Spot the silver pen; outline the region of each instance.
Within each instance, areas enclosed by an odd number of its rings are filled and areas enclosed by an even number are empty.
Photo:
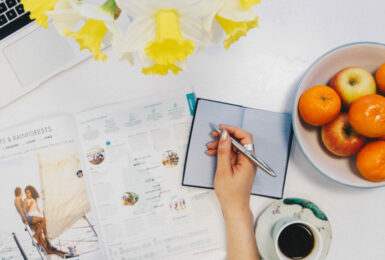
[[[276,173],[260,158],[248,150],[242,145],[233,138],[230,136],[231,141],[234,146],[242,153],[255,163],[263,170],[270,175],[274,177],[276,177]],[[220,134],[222,132],[218,126],[212,123],[210,123],[211,128],[216,131]]]

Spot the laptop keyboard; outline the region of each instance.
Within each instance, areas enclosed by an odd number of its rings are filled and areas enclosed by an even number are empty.
[[[23,27],[31,22],[29,16],[29,12],[25,12],[23,6],[20,2],[20,0],[0,0],[0,40],[4,38]]]

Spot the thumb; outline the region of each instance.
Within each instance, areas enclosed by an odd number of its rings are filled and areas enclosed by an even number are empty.
[[[217,170],[221,172],[228,172],[231,168],[231,162],[230,158],[231,152],[231,143],[228,132],[224,129],[223,128],[218,145],[217,152]]]

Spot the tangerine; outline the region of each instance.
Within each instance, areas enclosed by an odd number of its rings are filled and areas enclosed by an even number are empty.
[[[375,75],[375,79],[379,90],[383,93],[385,93],[385,63],[378,68],[378,69]]]
[[[349,110],[349,121],[352,127],[360,134],[369,137],[376,138],[385,135],[385,97],[377,94],[371,94],[359,98],[353,102]]]
[[[309,89],[302,94],[299,100],[298,109],[299,107],[299,112],[303,120],[309,124],[319,126],[326,124],[330,122],[337,117],[341,109],[341,100],[339,96],[335,90],[328,86],[322,85],[318,85]]]
[[[379,140],[367,144],[360,150],[357,156],[356,160],[356,164],[359,171],[364,178],[368,180],[377,182],[385,180],[385,141]]]

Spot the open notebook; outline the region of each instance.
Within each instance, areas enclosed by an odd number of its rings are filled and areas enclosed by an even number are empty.
[[[282,198],[292,135],[291,120],[291,115],[286,113],[280,113],[244,107],[236,105],[198,98],[196,108],[194,119],[191,129],[189,144],[186,158],[182,185],[205,188],[213,188],[214,177],[216,166],[216,157],[209,156],[205,154],[206,148],[205,144],[213,140],[210,134],[212,130],[209,123],[233,125],[243,129],[253,135],[256,154],[261,158],[274,170],[277,175],[276,177],[272,177],[258,168],[252,191],[252,195],[260,195],[275,198]]]

